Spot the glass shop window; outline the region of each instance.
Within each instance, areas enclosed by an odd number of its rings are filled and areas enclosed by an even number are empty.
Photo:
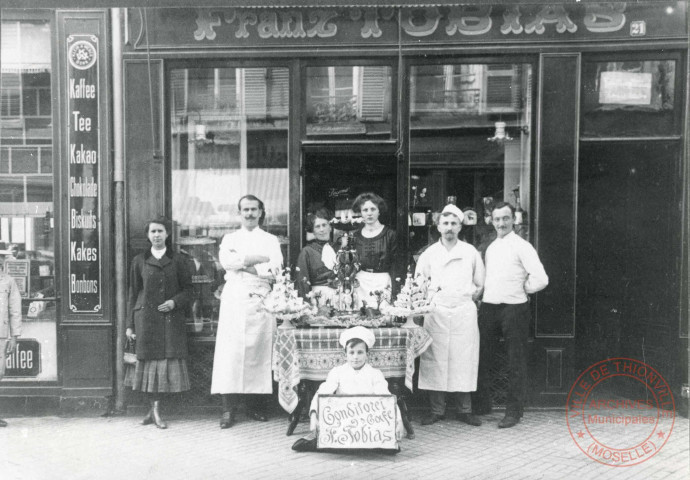
[[[12,20],[17,13],[4,9],[0,31],[0,267],[15,280],[22,297],[23,329],[18,349],[8,361],[5,381],[57,381],[56,333],[57,297],[54,246],[53,136],[51,78],[51,26],[47,20]]]
[[[306,68],[307,87],[306,102],[307,136],[317,140],[331,138],[338,139],[387,139],[391,137],[391,67],[387,66],[324,66]]]
[[[194,262],[193,280],[197,296],[190,313],[188,331],[204,336],[213,335],[217,324],[220,293],[223,287],[225,273],[219,263],[218,248],[224,235],[240,228],[237,206],[238,201],[244,194],[253,194],[265,203],[266,217],[262,228],[278,237],[286,259],[288,240],[288,165],[287,161],[289,69],[285,68],[181,68],[170,71],[170,131],[172,166],[172,218],[175,224],[174,241],[178,248],[188,253]]]
[[[414,261],[429,244],[439,240],[436,222],[444,205],[454,203],[466,214],[460,237],[483,252],[496,235],[490,220],[491,206],[500,201],[508,201],[518,209],[515,231],[525,238],[529,238],[529,220],[531,207],[532,161],[533,69],[530,64],[436,64],[411,67],[410,84],[410,185],[408,210],[409,244]]]
[[[680,135],[679,100],[680,96],[675,93],[680,88],[677,72],[677,62],[673,60],[629,60],[616,61],[584,61],[582,83],[582,137],[635,137]]]

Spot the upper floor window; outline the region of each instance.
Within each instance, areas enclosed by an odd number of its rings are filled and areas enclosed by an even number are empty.
[[[307,138],[324,138],[328,136],[337,138],[386,139],[391,138],[391,67],[387,66],[325,66],[306,68],[307,86],[306,106],[307,126]]]

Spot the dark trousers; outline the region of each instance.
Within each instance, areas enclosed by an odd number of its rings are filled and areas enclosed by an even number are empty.
[[[456,392],[434,391],[428,391],[431,409],[431,413],[442,416],[446,413],[446,401],[449,396],[453,399],[458,412],[460,414],[472,412],[471,392]]]
[[[490,370],[495,358],[500,334],[503,334],[508,360],[509,384],[507,399],[506,410],[507,415],[521,416],[526,399],[527,367],[529,324],[531,317],[531,310],[528,302],[521,304],[494,304],[482,303],[479,312],[480,350],[480,356],[478,378],[478,388],[475,398],[475,403],[478,410],[489,408],[491,404],[490,390],[491,382]]]

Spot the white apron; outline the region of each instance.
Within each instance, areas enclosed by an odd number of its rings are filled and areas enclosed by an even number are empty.
[[[211,394],[240,393],[272,394],[272,343],[276,325],[275,317],[259,308],[263,298],[257,296],[250,296],[250,293],[265,296],[270,292],[270,285],[268,281],[246,272],[234,271],[228,278],[222,292],[213,368],[211,390]]]
[[[479,335],[476,306],[470,297],[462,297],[444,296],[441,291],[433,298],[437,308],[433,312],[425,316],[424,327],[434,340],[429,347],[422,355],[420,362],[419,389],[452,392],[469,392],[476,391],[479,356]]]
[[[391,278],[389,274],[385,272],[379,273],[373,273],[364,271],[360,271],[356,274],[356,278],[359,282],[359,285],[355,291],[356,294],[357,308],[361,308],[363,299],[366,302],[368,307],[376,308],[377,302],[376,297],[370,295],[370,293],[376,290],[380,290],[385,291],[387,287],[391,287]]]

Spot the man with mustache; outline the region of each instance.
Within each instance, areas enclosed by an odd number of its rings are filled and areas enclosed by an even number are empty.
[[[507,202],[498,202],[491,210],[492,222],[498,236],[488,247],[485,254],[486,268],[486,279],[480,314],[481,351],[480,356],[479,388],[475,397],[475,413],[482,414],[490,413],[491,409],[489,394],[490,381],[489,373],[500,335],[504,338],[509,370],[509,385],[505,416],[499,423],[498,428],[509,428],[515,426],[523,415],[527,384],[527,362],[529,327],[531,312],[528,296],[541,290],[548,285],[548,277],[535,249],[531,244],[514,233],[515,208]]]
[[[431,413],[422,419],[422,425],[433,424],[445,417],[447,392],[451,394],[458,411],[457,420],[472,426],[481,426],[481,420],[472,414],[471,393],[476,390],[480,342],[475,301],[480,297],[484,282],[484,266],[480,255],[474,247],[458,238],[464,216],[463,212],[455,205],[449,204],[444,208],[438,221],[438,228],[442,238],[422,253],[417,263],[416,272],[430,279],[429,294],[433,295],[434,311],[425,316],[424,327],[434,340],[428,349],[422,354],[420,362],[419,389],[428,390],[431,407]]]
[[[271,362],[272,340],[276,325],[273,316],[260,309],[261,300],[271,291],[271,281],[275,273],[282,267],[283,257],[277,237],[259,228],[265,217],[264,203],[253,195],[245,195],[237,202],[242,225],[240,229],[224,236],[219,249],[219,260],[226,272],[225,278],[226,282],[222,292],[212,378],[211,393],[222,395],[223,411],[220,423],[221,430],[233,426],[235,410],[240,399],[244,397],[249,417],[258,421],[266,421],[266,394],[272,394]]]

